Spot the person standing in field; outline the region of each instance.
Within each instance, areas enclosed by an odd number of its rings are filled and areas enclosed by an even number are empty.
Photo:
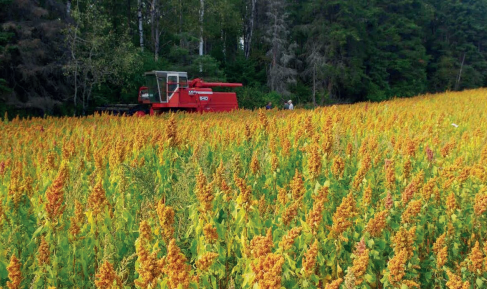
[[[288,102],[284,102],[284,110],[289,110],[289,106]]]
[[[269,102],[268,103],[265,108],[267,109],[265,110],[269,110],[272,109],[272,104],[273,103]]]
[[[293,103],[292,105],[292,100],[289,100],[288,103],[288,108],[289,110],[293,110],[294,108]]]

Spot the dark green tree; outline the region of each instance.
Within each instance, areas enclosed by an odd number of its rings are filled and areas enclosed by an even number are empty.
[[[487,74],[487,54],[486,50],[487,42],[487,21],[486,17],[487,9],[487,1],[441,1],[431,0],[427,2],[431,15],[430,20],[425,27],[427,35],[427,49],[431,59],[428,69],[429,81],[429,87],[431,91],[457,90],[482,86],[486,84]]]
[[[139,60],[136,50],[133,44],[129,41],[126,33],[116,33],[116,28],[110,18],[110,14],[104,10],[108,8],[98,4],[98,1],[84,0],[77,0],[72,10],[74,24],[69,26],[66,35],[66,44],[69,50],[70,58],[64,67],[64,71],[71,78],[74,90],[73,103],[75,108],[80,107],[82,113],[85,114],[90,106],[94,92],[103,85],[118,85],[128,80],[122,78],[125,71],[129,71],[135,68]]]
[[[364,21],[366,13],[365,5],[359,2],[338,0],[330,1],[310,1],[307,8],[308,14],[306,18],[313,20],[309,23],[305,23],[303,29],[307,31],[307,40],[305,44],[306,58],[305,62],[307,67],[303,70],[309,79],[314,92],[332,99],[345,98],[357,98],[363,90],[363,81],[365,77],[363,65],[365,55],[364,50],[366,43],[365,26]],[[322,97],[320,103],[324,103],[326,97]]]
[[[0,25],[0,65],[2,65],[2,61],[6,52],[6,44],[7,44],[10,37],[11,37],[11,33],[8,33],[4,31]],[[6,80],[2,78],[0,78],[0,93],[4,92],[8,92],[12,91],[8,88],[8,84]],[[8,5],[10,4],[11,0],[0,0],[0,10],[8,9]]]
[[[370,80],[366,99],[381,100],[396,96],[400,97],[416,95],[427,91],[427,83],[426,66],[428,62],[428,57],[422,40],[424,36],[420,25],[424,20],[424,4],[420,1],[401,0],[399,1],[377,0],[369,18],[371,22],[368,26],[369,42],[369,49],[365,67],[368,76]]]
[[[247,108],[259,107],[270,101],[276,102],[287,94],[297,102],[319,105],[339,101],[386,100],[392,97],[406,97],[423,93],[474,88],[487,85],[487,0],[360,0],[356,1],[338,0],[213,0],[42,0],[0,0],[0,93],[3,106],[19,111],[37,110],[53,114],[90,112],[94,106],[115,102],[136,103],[137,89],[144,84],[143,72],[150,70],[168,70],[187,71],[190,77],[244,83],[244,87],[238,90],[240,103]]]

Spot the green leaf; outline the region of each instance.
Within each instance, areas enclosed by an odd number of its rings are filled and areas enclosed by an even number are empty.
[[[45,227],[44,226],[40,226],[40,227],[36,229],[36,230],[33,234],[31,239],[31,243],[39,234],[43,233]]]
[[[319,281],[319,277],[317,275],[313,274],[312,274],[310,278],[314,283],[320,282]]]
[[[0,262],[0,280],[5,279],[7,279],[8,275],[8,270],[7,272],[6,265],[2,262]]]
[[[197,244],[198,242],[196,238],[194,238],[191,244],[191,248],[190,249],[193,256],[197,256]]]
[[[378,240],[377,241],[377,245],[381,250],[385,250],[386,244],[386,242],[382,239]]]
[[[380,254],[378,251],[374,250],[371,251],[371,255],[372,255],[377,258],[381,255]]]
[[[452,221],[455,222],[456,222],[457,218],[456,214],[452,214],[451,217]]]
[[[289,268],[287,267],[285,268],[284,269],[282,275],[284,280],[289,280],[290,278],[290,272],[291,272]]]
[[[479,278],[477,278],[476,281],[476,283],[479,288],[483,288],[483,284],[484,282]]]
[[[211,286],[210,285],[208,281],[208,276],[203,276],[201,279],[203,287],[203,288],[207,288]]]
[[[224,226],[219,223],[215,223],[217,231],[217,233],[220,239],[223,239],[225,236],[225,230]]]
[[[440,216],[439,221],[440,224],[444,224],[445,222],[445,216]]]
[[[295,268],[296,270],[296,264],[294,260],[287,254],[283,254],[283,255],[285,258],[287,263],[290,267],[290,268],[294,270]]]
[[[373,248],[373,247],[375,243],[373,239],[370,239],[367,243],[367,244],[369,248]]]
[[[254,274],[250,273],[245,273],[247,274],[243,274],[244,279],[244,283],[243,281],[242,287],[244,287],[248,284],[252,284],[250,283],[252,282],[254,278]]]
[[[376,282],[376,278],[375,275],[367,274],[366,274],[364,278],[365,278],[366,281],[370,284],[372,284]]]

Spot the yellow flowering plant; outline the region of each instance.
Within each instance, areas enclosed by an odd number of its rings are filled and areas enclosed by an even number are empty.
[[[79,118],[53,117],[5,120],[0,125],[0,287],[7,288],[301,288],[483,288],[487,285],[487,125],[484,116],[487,106],[485,89],[395,99],[390,101],[287,111],[269,110],[195,114],[180,113],[141,117],[126,117],[103,114]]]

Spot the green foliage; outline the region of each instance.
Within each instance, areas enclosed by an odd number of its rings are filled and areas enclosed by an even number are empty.
[[[265,85],[266,81],[266,73],[265,69],[259,68],[258,63],[256,59],[246,59],[240,52],[237,56],[233,62],[226,63],[225,69],[225,73],[229,82],[243,83],[244,86],[261,86]]]
[[[263,107],[267,104],[266,99],[267,94],[262,86],[244,86],[244,87],[236,89],[237,97],[240,108],[253,109],[251,108]]]
[[[301,82],[297,82],[296,84],[290,86],[291,96],[287,97],[290,98],[294,101],[292,102],[305,103],[312,103],[311,96],[311,88],[307,85]]]
[[[126,34],[118,35],[113,32],[113,26],[108,16],[104,11],[104,7],[88,1],[79,1],[73,10],[73,14],[76,24],[68,27],[66,40],[72,57],[64,68],[68,76],[74,79],[75,86],[74,105],[78,104],[84,114],[91,102],[92,96],[96,104],[98,98],[103,101],[106,100],[105,96],[96,94],[97,91],[106,91],[107,87],[102,87],[102,85],[122,85],[133,80],[124,77],[130,76],[125,72],[132,71],[140,62],[140,58],[133,44],[129,41]]]
[[[196,57],[193,62],[188,68],[187,66],[187,71],[189,75],[195,78],[198,77],[204,77],[209,80],[222,79],[223,77],[223,72],[220,68],[220,64],[216,59],[211,56],[207,55]]]
[[[271,102],[273,107],[282,108],[282,104],[284,101],[284,100],[283,96],[278,93],[274,91],[272,91],[264,96],[264,105],[265,105],[269,102]]]
[[[12,5],[12,0],[0,0],[0,93],[7,102],[25,104],[24,108],[43,98],[42,110],[53,114],[58,106],[58,113],[88,113],[96,106],[109,103],[135,103],[139,86],[144,84],[143,73],[150,70],[167,70],[186,71],[191,78],[201,77],[209,81],[242,82],[247,88],[239,90],[240,107],[258,108],[274,97],[267,94],[271,90],[277,91],[299,104],[314,102],[319,105],[345,101],[381,101],[396,97],[407,97],[423,93],[473,88],[487,86],[487,1],[400,0],[396,1],[376,0],[367,1],[319,0],[296,1],[284,0],[255,1],[251,0],[204,0],[204,17],[200,19],[201,0],[141,0],[141,31],[139,29],[137,0],[124,2],[83,0],[73,1],[70,14],[65,9],[66,1],[44,1],[24,0],[25,6]],[[250,52],[243,48],[252,29]],[[200,36],[203,36],[203,56],[199,55]],[[153,3],[158,11],[152,16],[150,7]],[[140,31],[144,45],[140,47]]]
[[[382,101],[387,100],[387,96],[385,91],[381,89],[380,88],[378,85],[373,82],[369,82],[368,92],[367,99],[373,101]]]

